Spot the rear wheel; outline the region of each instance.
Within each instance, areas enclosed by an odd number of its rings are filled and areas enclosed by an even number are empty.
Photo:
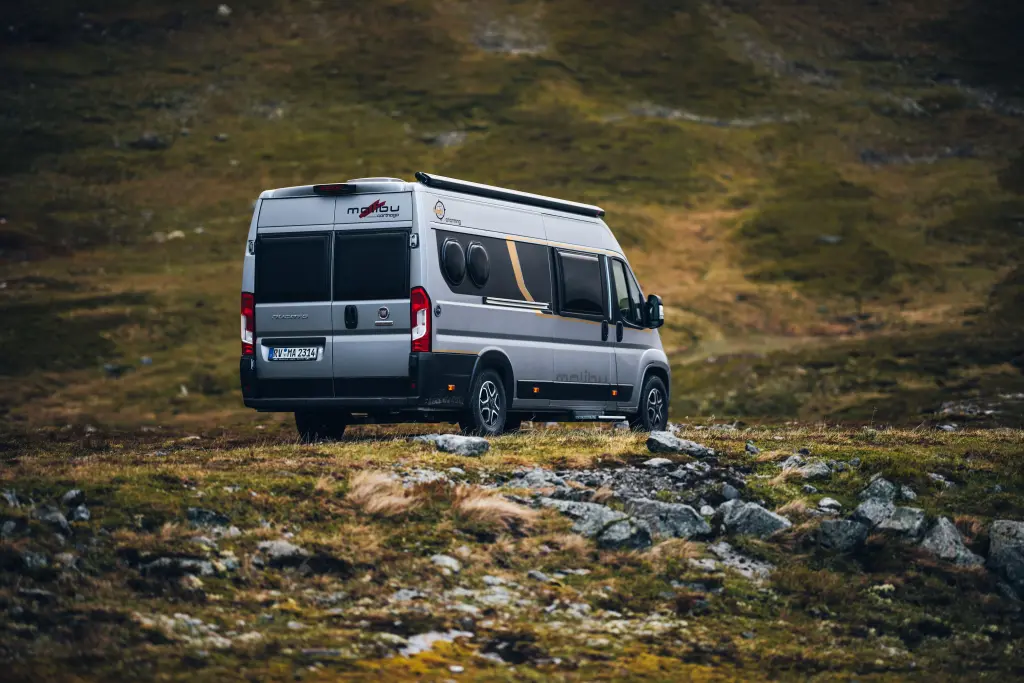
[[[346,426],[345,415],[335,412],[309,411],[296,411],[295,416],[295,421],[300,440],[304,443],[314,443],[324,440],[338,440],[343,436]]]
[[[467,411],[458,423],[464,433],[482,436],[495,436],[506,430],[507,408],[505,388],[498,372],[492,369],[486,369],[479,374],[474,381],[470,391]]]
[[[650,375],[644,382],[638,407],[638,413],[630,417],[630,425],[632,429],[647,432],[664,430],[668,420],[667,416],[668,412],[667,392],[663,381],[655,375]]]

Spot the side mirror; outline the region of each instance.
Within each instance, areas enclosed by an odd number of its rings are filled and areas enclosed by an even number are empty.
[[[647,299],[647,315],[648,327],[655,329],[661,327],[664,323],[664,309],[661,297],[656,295],[650,294]]]

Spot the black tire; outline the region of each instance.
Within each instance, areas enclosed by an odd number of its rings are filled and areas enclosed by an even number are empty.
[[[467,410],[458,422],[462,433],[481,436],[495,436],[500,434],[506,429],[507,413],[507,397],[502,379],[495,369],[485,369],[477,375],[473,382],[467,401]]]
[[[664,430],[668,422],[668,396],[663,380],[657,376],[651,374],[644,382],[638,406],[638,413],[630,417],[630,427],[634,430],[647,432]]]
[[[295,422],[299,437],[302,443],[314,443],[324,440],[338,440],[342,438],[346,427],[345,416],[339,413],[312,411],[296,411],[295,416]]]

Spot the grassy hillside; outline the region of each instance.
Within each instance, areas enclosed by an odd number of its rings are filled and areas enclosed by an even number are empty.
[[[646,290],[663,294],[670,313],[663,335],[674,363],[674,415],[756,420],[785,418],[917,423],[926,420],[1021,424],[1021,411],[1024,212],[1024,107],[1018,73],[1022,12],[1012,1],[777,3],[765,0],[556,2],[386,0],[368,3],[266,0],[232,4],[226,17],[208,2],[42,2],[1,8],[0,67],[5,75],[0,122],[0,407],[8,428],[157,425],[228,426],[255,419],[240,407],[235,370],[240,254],[253,199],[266,187],[426,170],[603,204]]]

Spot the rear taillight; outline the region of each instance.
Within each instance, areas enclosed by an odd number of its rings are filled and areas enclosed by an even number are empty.
[[[254,294],[242,292],[241,297],[241,334],[242,356],[254,356],[254,351],[255,324],[254,305]]]
[[[411,290],[410,297],[410,318],[412,326],[411,337],[411,352],[431,352],[430,309],[430,300],[426,291],[421,287],[416,287]]]

